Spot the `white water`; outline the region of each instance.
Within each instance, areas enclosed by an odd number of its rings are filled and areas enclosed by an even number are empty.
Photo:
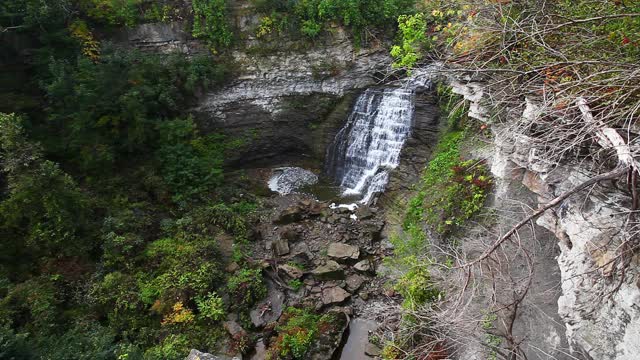
[[[298,167],[283,167],[279,168],[273,169],[273,173],[268,183],[269,189],[282,195],[285,195],[293,193],[304,186],[314,184],[318,182],[318,176],[312,172]]]
[[[370,203],[374,196],[384,190],[389,179],[389,171],[399,166],[400,154],[404,143],[410,134],[414,108],[414,91],[398,88],[368,89],[359,97],[346,124],[338,133],[328,155],[328,169],[334,176],[344,190],[343,196],[355,195],[361,197],[360,203]]]

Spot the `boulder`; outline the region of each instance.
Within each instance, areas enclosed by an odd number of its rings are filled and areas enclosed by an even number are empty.
[[[295,205],[289,207],[282,211],[274,221],[275,224],[284,225],[294,223],[302,220],[304,214],[304,210],[300,207]]]
[[[368,206],[361,206],[356,210],[355,214],[359,220],[366,220],[371,218],[374,217],[374,214]]]
[[[225,329],[231,336],[231,337],[235,337],[239,335],[243,335],[247,333],[246,332],[236,321],[227,321],[223,323],[223,325]]]
[[[322,301],[324,305],[337,304],[342,302],[349,298],[351,295],[350,293],[341,288],[336,286],[337,287],[332,287],[323,289],[322,294]]]
[[[299,234],[297,230],[290,226],[286,227],[282,228],[279,233],[280,238],[283,239],[287,240],[289,242],[295,242],[299,240]]]
[[[322,324],[320,325],[324,330],[318,333],[316,340],[312,344],[304,358],[307,360],[328,360],[336,358],[336,351],[340,346],[345,332],[349,324],[349,317],[343,312],[334,311],[329,313],[325,316],[330,316],[331,318],[325,320],[327,325]]]
[[[278,266],[278,269],[285,273],[287,276],[293,279],[297,279],[301,278],[304,274],[302,270],[297,267],[287,264],[282,264]]]
[[[254,310],[250,312],[251,323],[258,328],[262,327],[269,323],[277,320],[281,315],[283,311],[285,302],[285,294],[276,287],[271,281],[267,281],[268,294],[266,299],[259,303]]]
[[[252,355],[251,360],[265,360],[266,356],[267,348],[263,339],[259,339],[255,347],[255,353]]]
[[[356,260],[360,257],[360,252],[358,247],[346,244],[340,243],[331,243],[328,248],[327,255],[330,257],[340,260]]]
[[[363,284],[364,280],[361,276],[357,275],[352,275],[348,277],[347,277],[346,281],[347,289],[352,292],[358,290],[361,286]]]
[[[377,357],[381,355],[382,350],[377,346],[371,343],[367,343],[365,347],[365,354],[372,357]]]
[[[280,238],[272,243],[272,249],[275,255],[280,256],[287,255],[290,251],[288,242],[286,239]]]
[[[370,260],[366,259],[359,262],[354,265],[354,269],[361,272],[369,272],[373,269],[372,268]]]
[[[341,266],[336,262],[332,260],[328,260],[324,265],[319,266],[312,271],[312,273],[316,279],[321,280],[343,280],[345,277],[344,272]]]
[[[232,357],[225,355],[215,355],[207,353],[201,352],[195,349],[192,349],[188,356],[184,359],[187,360],[240,360],[240,357],[235,357],[237,356]]]

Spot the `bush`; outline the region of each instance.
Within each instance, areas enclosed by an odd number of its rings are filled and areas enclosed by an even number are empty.
[[[242,269],[228,279],[227,286],[231,299],[232,307],[239,309],[248,310],[256,303],[264,298],[267,294],[267,289],[263,281],[262,274],[260,269]]]
[[[163,339],[161,343],[148,349],[144,354],[144,360],[180,360],[184,358],[186,353],[187,355],[191,349],[190,343],[186,335],[182,334],[177,335],[172,334]]]
[[[212,292],[203,297],[196,298],[196,301],[200,316],[213,321],[219,321],[223,319],[225,315],[225,307],[221,298],[214,292]]]
[[[413,311],[417,310],[417,307],[437,300],[441,295],[440,291],[436,288],[431,280],[428,263],[419,262],[415,255],[405,260],[410,264],[409,270],[403,274],[401,278],[396,282],[395,289],[404,297],[403,308]]]
[[[393,64],[393,68],[405,68],[409,69],[413,68],[422,57],[422,53],[424,49],[428,44],[426,35],[427,25],[425,17],[423,13],[419,13],[414,15],[401,15],[398,19],[398,25],[400,32],[400,45],[394,45],[391,50],[391,56],[396,60]]]
[[[282,315],[276,328],[278,335],[276,341],[272,343],[267,353],[266,359],[272,360],[291,357],[295,359],[303,359],[318,331],[318,327],[321,316],[313,313],[307,309],[302,309],[289,307]]]
[[[139,15],[139,6],[145,0],[90,0],[84,2],[88,15],[97,21],[111,25],[125,25],[131,27],[137,23]]]
[[[227,7],[226,0],[192,0],[192,6],[194,14],[194,20],[192,33],[195,38],[205,38],[209,43],[213,52],[217,52],[222,49],[227,47],[231,44],[233,35],[227,23]]]

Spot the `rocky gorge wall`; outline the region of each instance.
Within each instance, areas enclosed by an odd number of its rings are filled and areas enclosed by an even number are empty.
[[[203,132],[218,132],[243,140],[244,145],[229,158],[229,164],[248,164],[253,162],[267,164],[278,163],[289,155],[295,158],[308,158],[321,162],[326,148],[346,118],[359,92],[381,80],[390,63],[387,47],[380,43],[370,43],[359,48],[344,29],[336,26],[312,43],[307,40],[280,36],[276,39],[259,39],[254,35],[260,20],[248,1],[236,1],[231,9],[232,19],[237,35],[236,43],[229,54],[234,73],[233,79],[223,87],[200,95],[199,105],[191,109]],[[189,55],[209,52],[205,42],[191,38],[188,21],[169,23],[143,24],[120,34],[120,39],[139,49],[163,53],[180,52]]]
[[[309,159],[321,164],[327,146],[346,118],[358,94],[365,88],[376,85],[384,76],[390,62],[387,49],[380,43],[359,49],[341,28],[336,27],[311,47],[293,39],[275,42],[256,39],[251,33],[258,20],[241,1],[234,9],[234,21],[242,36],[242,45],[236,46],[231,55],[239,74],[224,87],[201,95],[198,106],[192,109],[202,129],[245,139],[244,144],[230,160],[230,164],[278,164],[290,159]],[[626,210],[620,206],[628,200],[612,187],[598,186],[595,191],[567,199],[555,210],[548,211],[536,221],[535,231],[523,237],[532,243],[537,251],[536,274],[530,296],[522,311],[515,332],[517,336],[528,339],[528,354],[530,359],[558,358],[635,359],[640,352],[640,291],[635,273],[629,274],[617,291],[611,292],[618,284],[595,267],[599,264],[606,264],[612,255],[600,245],[620,242],[618,231],[623,227],[622,218],[615,216]],[[510,208],[514,199],[535,209],[592,175],[588,164],[570,164],[552,168],[535,156],[536,152],[526,137],[514,137],[500,124],[490,124],[495,141],[477,152],[489,160],[496,183],[494,196],[490,206],[497,208]],[[399,168],[393,173],[386,193],[380,199],[381,207],[391,208],[407,197],[409,184],[416,183],[437,139],[438,112],[433,91],[424,87],[418,91],[412,138],[407,141]],[[193,54],[208,51],[204,44],[191,38],[186,23],[142,25],[125,33],[126,39],[132,46],[152,51]],[[469,116],[488,123],[482,83],[461,79],[451,79],[454,88],[471,102]],[[462,358],[481,358],[472,348]],[[637,269],[638,262],[635,258],[632,268]],[[500,223],[505,229],[511,222]]]
[[[521,319],[530,325],[525,331],[541,349],[552,349],[528,358],[635,359],[640,353],[640,289],[638,281],[638,257],[633,258],[623,282],[611,277],[612,265],[608,265],[614,256],[614,250],[621,242],[624,217],[629,198],[610,184],[599,184],[589,191],[567,198],[555,209],[547,210],[535,223],[555,236],[522,236],[520,241],[533,243],[548,249],[537,257],[541,259],[534,276],[534,286],[530,292],[534,297],[528,303],[544,310],[546,306],[539,306],[546,302],[548,319],[541,321],[525,311]],[[546,203],[595,175],[588,161],[553,166],[539,156],[531,138],[515,135],[503,124],[491,124],[494,140],[485,153],[492,165],[492,172],[496,180],[495,197],[491,206],[498,208],[510,207],[510,202],[524,199],[513,188],[524,187],[534,196],[530,205],[533,209]],[[456,92],[472,103],[469,116],[485,122],[489,120],[483,83],[455,78],[450,80]],[[527,117],[535,113],[535,101],[528,98],[520,116]],[[542,284],[547,281],[547,293],[540,294],[544,287],[535,287],[536,282]],[[549,314],[549,307],[555,307],[555,314]],[[565,340],[570,348],[563,350]],[[553,268],[560,269],[554,276]],[[561,323],[553,323],[556,317]]]

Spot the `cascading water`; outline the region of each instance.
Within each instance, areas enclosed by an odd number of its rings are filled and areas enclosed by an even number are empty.
[[[359,97],[345,125],[337,134],[332,145],[328,148],[326,169],[329,174],[333,176],[343,189],[343,196],[361,196],[360,202],[366,204],[370,203],[374,196],[384,190],[389,179],[389,171],[399,165],[400,154],[405,141],[410,136],[414,107],[414,91],[401,88],[387,88],[383,89],[368,89]]]

